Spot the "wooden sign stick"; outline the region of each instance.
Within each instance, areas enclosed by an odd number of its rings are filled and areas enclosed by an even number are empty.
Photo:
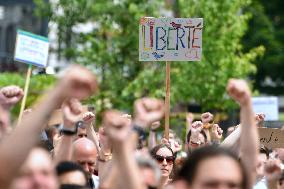
[[[32,65],[29,65],[26,77],[25,87],[24,90],[24,94],[21,105],[20,113],[18,119],[18,123],[20,123],[22,118],[23,113],[25,108],[26,101],[28,93],[29,86],[30,82],[30,80],[32,69]]]
[[[169,125],[170,109],[170,62],[167,61],[166,64],[166,89],[165,106],[165,136],[164,136],[168,141],[169,137]]]

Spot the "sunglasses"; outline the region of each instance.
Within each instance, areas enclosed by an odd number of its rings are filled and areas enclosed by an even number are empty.
[[[158,155],[155,155],[155,159],[160,163],[163,163],[165,158],[167,163],[168,164],[173,164],[174,162],[174,157],[172,156],[166,156],[166,157]]]

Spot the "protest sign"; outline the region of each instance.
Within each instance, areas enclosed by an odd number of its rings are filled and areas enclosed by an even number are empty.
[[[202,40],[203,18],[157,18],[145,17],[140,19],[139,32],[139,60],[142,61],[201,61],[202,44]]]
[[[272,128],[258,128],[259,136],[260,143],[269,148],[283,148],[284,146],[284,130]]]
[[[24,63],[29,64],[29,67],[27,73],[25,85],[24,92],[23,100],[22,100],[20,112],[18,120],[18,124],[20,122],[24,111],[27,97],[30,80],[32,69],[32,65],[34,65],[40,67],[46,67],[48,58],[49,45],[48,38],[42,36],[36,35],[32,33],[21,30],[17,30],[16,44],[14,58],[14,60],[20,62]]]
[[[48,38],[44,37],[27,32],[26,31],[18,30],[16,40],[16,46],[15,51],[14,60],[20,62],[34,65],[40,67],[46,67],[48,58],[49,45]]]
[[[278,100],[278,98],[276,97],[253,97],[252,99],[253,109],[255,113],[264,113],[265,115],[265,121],[277,121],[279,118]]]
[[[164,137],[169,140],[169,126],[170,104],[170,61],[201,61],[202,43],[203,18],[162,18],[144,17],[140,19],[139,30],[139,61],[166,61],[166,84],[165,107],[165,133]]]

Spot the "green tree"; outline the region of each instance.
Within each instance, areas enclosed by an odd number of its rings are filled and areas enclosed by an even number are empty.
[[[284,6],[283,1],[279,0],[270,1],[260,0],[253,0],[252,2],[245,10],[253,16],[249,22],[249,28],[243,40],[244,46],[248,49],[261,45],[265,47],[266,51],[263,57],[258,58],[255,62],[258,69],[258,71],[254,77],[255,81],[255,86],[260,92],[272,94],[276,95],[283,94],[283,85],[284,77],[282,71],[284,68],[284,63],[283,65],[284,57],[283,49],[284,45],[284,24],[283,17],[284,19],[283,6]],[[270,85],[265,82],[269,77],[274,84]]]
[[[27,108],[31,107],[38,98],[40,96],[51,86],[55,83],[56,79],[54,76],[50,75],[46,75],[42,74],[43,75],[37,75],[31,76],[29,91],[26,104],[26,108]],[[16,73],[1,73],[0,76],[0,88],[10,85],[15,85],[19,86],[23,89],[24,89],[25,83],[25,79],[26,79],[24,75]],[[13,118],[17,118],[19,114],[21,103],[19,103],[13,108],[12,112]]]
[[[101,91],[99,96],[91,98],[90,101],[96,100],[98,110],[112,106],[128,111],[136,98],[144,96],[151,96],[163,98],[165,93],[165,63],[161,62],[149,63],[138,62],[138,29],[139,19],[144,16],[160,17],[165,9],[164,1],[158,0],[119,0],[115,1],[75,0],[60,0],[54,5],[46,5],[43,0],[35,0],[38,7],[37,14],[43,16],[49,16],[51,21],[56,22],[58,26],[59,46],[58,51],[59,55],[78,63],[84,64],[98,73],[101,84]],[[241,39],[245,33],[249,16],[242,13],[242,8],[249,4],[249,0],[225,0],[221,1],[193,0],[176,0],[173,7],[175,14],[184,17],[204,17],[203,48],[202,62],[172,62],[171,77],[172,81],[171,90],[171,102],[172,106],[178,103],[195,101],[205,109],[210,108],[227,109],[231,107],[225,92],[225,88],[228,78],[234,77],[245,78],[256,71],[255,67],[252,63],[258,55],[262,54],[264,48],[258,47],[244,52],[241,43]],[[95,23],[91,33],[75,33],[73,27],[81,23]]]

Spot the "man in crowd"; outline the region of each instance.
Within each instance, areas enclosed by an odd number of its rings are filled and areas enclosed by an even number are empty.
[[[99,180],[98,176],[94,175],[97,161],[97,156],[98,154],[94,143],[90,140],[86,138],[79,138],[81,139],[77,139],[73,144],[73,158],[72,156],[73,161],[81,165],[86,172],[88,176],[88,184],[91,188],[96,189],[98,189],[99,184]]]

